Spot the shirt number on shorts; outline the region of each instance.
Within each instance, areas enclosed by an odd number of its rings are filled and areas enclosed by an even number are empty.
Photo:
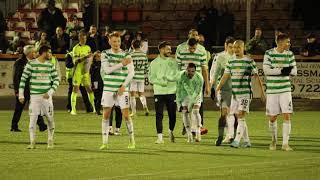
[[[125,96],[125,102],[127,106],[129,103],[129,96]]]
[[[247,99],[242,99],[240,105],[244,107],[247,107],[249,100]]]

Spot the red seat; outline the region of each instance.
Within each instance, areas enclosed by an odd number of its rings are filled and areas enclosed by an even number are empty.
[[[177,38],[177,36],[175,35],[165,35],[161,36],[161,39],[164,40],[176,40]]]
[[[144,25],[142,26],[142,30],[144,33],[148,33],[154,31],[154,27],[151,25]]]
[[[16,31],[5,31],[5,37],[10,40],[12,40],[16,33],[14,32]]]
[[[35,32],[38,31],[38,27],[36,22],[32,22],[34,23],[30,23],[28,26],[28,30],[31,32]]]
[[[17,11],[13,14],[13,16],[9,18],[11,22],[12,21],[21,21],[21,13]]]
[[[38,15],[34,12],[28,12],[30,13],[25,13],[24,16],[22,16],[21,20],[27,22],[36,22],[37,16]]]
[[[16,22],[14,27],[15,31],[19,31],[20,32],[28,30],[27,29],[26,22]]]
[[[21,38],[24,40],[29,41],[31,39],[31,35],[30,31],[25,31],[21,32]]]
[[[125,13],[124,9],[120,8],[112,8],[112,21],[115,22],[124,22],[125,20]]]
[[[109,23],[110,19],[110,5],[108,4],[101,4],[99,8],[99,18],[100,22],[104,23],[105,24]]]
[[[141,21],[141,10],[137,8],[129,8],[127,11],[127,20],[130,22],[137,22]]]

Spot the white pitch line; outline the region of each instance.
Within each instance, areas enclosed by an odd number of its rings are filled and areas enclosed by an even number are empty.
[[[192,171],[201,170],[206,170],[220,168],[226,168],[244,166],[248,166],[261,165],[279,163],[286,162],[291,162],[302,161],[311,160],[320,159],[320,157],[311,157],[313,158],[308,158],[289,160],[274,161],[268,162],[261,162],[249,163],[233,165],[226,165],[210,167],[202,168],[192,168]],[[157,175],[168,174],[172,173],[188,171],[191,172],[191,170],[189,169],[180,169],[182,170],[177,170],[159,171],[152,173],[131,174],[130,174],[122,176],[104,177],[96,178],[91,178],[88,180],[100,180],[111,179],[126,178],[140,176],[153,176]]]

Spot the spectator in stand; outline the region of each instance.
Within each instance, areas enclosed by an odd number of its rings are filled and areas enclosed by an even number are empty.
[[[203,46],[204,46],[205,42],[205,38],[204,35],[200,34],[198,36],[198,43]],[[207,58],[206,59],[208,62],[208,64],[211,59],[211,53],[206,49],[207,54]],[[209,67],[209,71],[210,73],[210,68],[212,67],[208,66]]]
[[[55,33],[55,29],[60,26],[61,27],[64,29],[66,28],[66,23],[67,21],[63,15],[61,9],[55,7],[55,0],[48,0],[47,7],[42,11],[40,15],[37,23],[40,30],[46,32],[49,37],[52,37]]]
[[[4,17],[3,13],[0,9],[0,34],[4,34],[5,32],[7,27],[5,18]]]
[[[65,54],[69,48],[69,41],[70,39],[68,34],[64,33],[62,27],[57,27],[55,36],[52,37],[51,42],[51,48],[53,53],[56,54]]]
[[[0,34],[0,52],[1,50],[0,55],[1,53],[5,54],[7,49],[8,49],[9,44],[5,36],[4,35],[3,33],[1,36]]]
[[[82,29],[84,28],[82,27],[78,18],[76,15],[72,15],[71,17],[72,21],[67,27],[66,30],[67,28],[66,32],[69,34],[71,29],[73,29],[77,31],[78,32]]]
[[[92,52],[95,52],[99,50],[100,51],[104,50],[105,45],[104,44],[103,39],[99,33],[97,31],[97,27],[95,25],[91,25],[89,31],[87,42],[87,46],[88,44],[90,47]]]
[[[135,39],[141,41],[141,49],[143,53],[147,54],[148,52],[148,41],[145,36],[141,31],[138,31],[136,34],[136,35]]]
[[[83,11],[83,18],[84,28],[87,32],[88,31],[91,25],[94,24],[95,7],[94,1],[92,0],[84,0]]]
[[[71,51],[72,51],[73,47],[77,44],[79,43],[78,36],[78,34],[76,30],[74,29],[70,29],[69,32],[69,38],[70,36],[69,41],[69,46],[68,50]]]
[[[25,42],[21,39],[21,33],[16,33],[14,37],[13,38],[12,42],[11,42],[7,51],[7,53],[18,54],[22,54],[23,52],[23,47],[25,46]]]
[[[123,37],[123,40],[121,40],[122,44],[121,45],[121,49],[125,51],[129,51],[129,50],[131,47],[132,38],[132,34],[129,32],[125,31],[125,34],[121,37]]]
[[[284,34],[284,30],[280,28],[276,28],[274,31],[274,33],[275,37],[273,42],[272,45],[273,48],[277,47],[276,40],[278,36],[278,35],[283,34]]]
[[[320,54],[320,47],[316,37],[315,34],[311,33],[307,35],[307,42],[304,46],[301,52],[301,55],[304,56],[308,57],[315,56],[319,54]]]
[[[257,55],[261,55],[265,53],[265,51],[268,49],[268,45],[265,39],[263,38],[262,33],[262,29],[259,27],[258,26],[255,30],[255,34],[253,38],[246,44],[246,52],[249,54]]]
[[[50,43],[47,39],[47,33],[45,32],[41,32],[40,34],[40,38],[35,44],[35,48],[37,52],[41,46],[50,46]]]

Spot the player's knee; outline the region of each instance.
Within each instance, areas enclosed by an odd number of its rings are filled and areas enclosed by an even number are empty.
[[[120,110],[122,111],[122,116],[126,121],[129,120],[129,112],[128,108]]]
[[[77,93],[79,89],[79,86],[73,86],[73,92]]]
[[[275,122],[277,120],[277,116],[270,116],[270,122]]]
[[[291,115],[292,114],[286,113],[283,114],[284,118],[284,121],[290,121]]]
[[[244,118],[246,114],[246,112],[245,111],[241,111],[237,114],[237,118],[240,119]]]
[[[228,113],[228,109],[226,108],[222,108],[222,116],[226,116]]]
[[[199,113],[199,109],[195,108],[193,110],[192,108],[192,113],[196,115]]]
[[[111,111],[111,108],[103,108],[103,118],[105,119],[109,119]]]

